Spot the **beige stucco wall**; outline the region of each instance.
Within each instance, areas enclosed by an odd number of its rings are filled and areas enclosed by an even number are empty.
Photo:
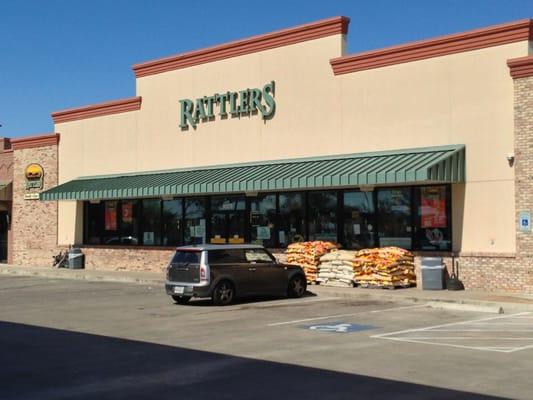
[[[329,60],[342,54],[343,41],[341,34],[302,43],[169,72],[137,79],[137,95],[143,97],[142,111],[139,117],[139,132],[153,132],[153,135],[140,135],[140,144],[147,154],[159,154],[160,158],[142,157],[139,161],[140,169],[174,168],[181,165],[190,166],[221,164],[328,153],[336,151],[336,144],[324,140],[328,133],[340,131],[341,123],[338,114],[339,81],[332,74]],[[258,115],[222,120],[217,116],[215,121],[198,124],[197,130],[181,131],[178,126],[180,122],[179,100],[185,98],[194,99],[228,91],[236,91],[248,88],[261,88],[273,79],[276,84],[276,114],[271,120],[265,121]],[[161,143],[167,143],[168,147],[162,148]]]
[[[61,134],[60,151],[60,183],[79,176],[168,169],[196,166],[299,157],[454,144],[466,144],[467,185],[461,190],[454,189],[454,201],[462,206],[453,212],[461,215],[462,226],[455,225],[455,250],[466,252],[515,252],[513,172],[505,157],[513,151],[513,84],[506,65],[506,59],[527,55],[528,42],[506,45],[338,76],[333,75],[329,60],[343,54],[343,36],[336,35],[302,43],[137,79],[137,95],[142,97],[142,110],[58,124],[55,130]],[[276,116],[264,122],[259,115],[215,120],[199,124],[196,130],[182,131],[179,127],[179,100],[212,95],[216,93],[260,87],[273,79],[276,83]],[[72,243],[81,239],[80,218],[71,218],[81,213],[74,202],[60,202],[58,240]]]
[[[513,82],[506,64],[507,59],[526,55],[528,51],[528,41],[397,65],[340,76],[342,91],[340,104],[341,108],[342,130],[336,138],[343,148],[360,151],[374,151],[386,149],[419,147],[452,144],[466,144],[466,184],[463,200],[457,198],[458,194],[454,191],[454,205],[460,208],[454,212],[462,214],[463,225],[454,224],[454,250],[465,252],[496,252],[511,253],[515,250],[514,171],[508,164],[507,155],[514,152],[513,117]]]

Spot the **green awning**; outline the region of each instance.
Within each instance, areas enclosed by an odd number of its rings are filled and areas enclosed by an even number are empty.
[[[6,189],[12,182],[11,180],[0,180],[0,191]]]
[[[446,146],[321,157],[214,166],[197,168],[103,176],[81,177],[60,185],[41,194],[41,200],[84,200],[129,198],[265,191],[314,189],[333,187],[349,187],[369,185],[383,185],[463,182],[465,174],[465,145]]]

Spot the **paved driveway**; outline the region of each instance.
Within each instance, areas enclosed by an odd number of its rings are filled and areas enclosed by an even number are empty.
[[[503,315],[437,310],[419,304],[331,298],[310,295],[299,300],[275,299],[246,301],[229,307],[213,307],[206,301],[194,301],[188,306],[177,306],[157,287],[116,283],[74,281],[27,277],[2,277],[0,281],[0,399],[174,398],[209,399],[367,399],[468,399],[497,397],[531,399],[533,362],[533,316],[529,314]]]

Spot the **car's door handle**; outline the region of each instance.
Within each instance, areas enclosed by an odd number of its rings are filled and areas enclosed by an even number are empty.
[[[256,268],[251,267],[250,266],[249,271],[256,271]]]

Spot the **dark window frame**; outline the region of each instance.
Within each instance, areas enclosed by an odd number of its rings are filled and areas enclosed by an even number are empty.
[[[163,244],[165,231],[163,222],[164,202],[168,200],[181,200],[181,220],[180,245],[185,245],[186,215],[186,200],[201,199],[204,206],[204,216],[206,223],[205,240],[208,244],[212,233],[211,219],[213,210],[211,200],[214,195],[208,196],[175,196],[171,198],[155,197],[147,198],[99,200],[96,212],[100,218],[105,218],[105,201],[117,201],[117,234],[121,237],[122,215],[122,201],[127,200],[135,201],[134,212],[135,217],[138,221],[138,244],[120,244],[120,246],[136,247],[140,246],[149,247],[159,247],[172,248],[176,245],[165,246],[161,245],[144,245],[143,230],[143,200],[159,200],[160,208],[160,240]],[[445,186],[445,202],[447,223],[449,232],[449,249],[440,251],[451,252],[453,248],[453,234],[452,185],[448,183],[433,183],[422,185],[388,186],[375,187],[372,193],[372,200],[374,204],[374,213],[376,236],[379,232],[380,220],[377,203],[378,190],[409,189],[411,201],[410,208],[410,219],[412,246],[412,251],[431,252],[436,250],[422,250],[418,233],[419,226],[418,209],[421,203],[420,187]],[[309,226],[310,222],[309,197],[310,193],[324,191],[336,193],[337,201],[336,211],[337,235],[337,241],[345,246],[344,223],[344,193],[349,192],[356,192],[361,190],[357,187],[334,189],[323,188],[315,190],[298,190],[261,192],[261,196],[275,195],[274,237],[273,244],[276,248],[282,247],[279,241],[279,233],[281,229],[282,219],[280,204],[280,195],[289,194],[301,194],[303,209],[303,235],[305,240],[309,240]],[[254,198],[241,192],[237,193],[220,194],[215,196],[245,197],[245,209],[238,212],[244,212],[244,237],[246,242],[250,242],[251,234],[251,203]],[[96,244],[89,243],[89,208],[96,203],[89,201],[83,201],[83,245],[91,246]],[[98,231],[92,236],[99,237],[100,246],[111,247],[115,246],[103,244],[105,235],[104,228],[105,222],[97,223]]]

